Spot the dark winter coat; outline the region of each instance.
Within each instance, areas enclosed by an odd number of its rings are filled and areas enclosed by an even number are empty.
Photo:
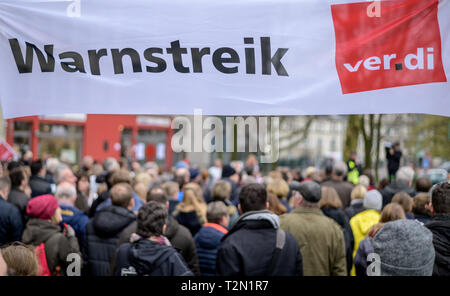
[[[354,187],[352,183],[344,181],[340,181],[331,179],[331,180],[322,183],[321,186],[324,187],[330,187],[334,188],[337,192],[340,199],[342,203],[344,208],[348,207],[350,205],[351,201],[351,193]]]
[[[71,226],[74,230],[80,246],[84,245],[84,241],[86,234],[86,227],[89,222],[88,216],[83,212],[71,205],[63,203],[59,203],[62,213],[63,222]]]
[[[22,217],[23,225],[25,225],[28,220],[28,216],[26,212],[26,209],[28,202],[31,199],[24,192],[16,188],[12,189],[8,197],[8,202],[14,205],[18,208],[20,213]]]
[[[363,206],[363,200],[358,200],[354,199],[356,200],[352,200],[350,206],[346,208],[345,209],[344,211],[348,218],[349,219],[350,219],[357,214],[365,210],[365,209]]]
[[[94,217],[95,214],[97,210],[97,207],[109,198],[109,190],[105,190],[107,191],[103,191],[92,203],[91,207],[90,207],[88,216],[91,218]]]
[[[98,211],[88,224],[86,230],[86,235],[84,255],[87,262],[87,274],[94,276],[105,276],[110,275],[110,262],[116,247],[121,232],[129,225],[136,220],[135,214],[129,210],[124,208],[112,205]]]
[[[197,215],[195,211],[187,212],[175,211],[174,213],[174,217],[178,222],[180,224],[186,227],[190,231],[192,236],[196,236],[194,235],[201,229],[202,225],[200,219]]]
[[[285,240],[285,244],[278,261],[275,265],[274,271],[269,275],[269,267],[276,249],[276,235],[279,228],[279,217],[269,211],[255,211],[242,214],[232,228],[223,238],[217,254],[217,274],[221,276],[264,276],[268,275],[285,276],[299,276],[303,275],[302,264],[302,257],[297,243],[295,239],[289,232],[285,231],[286,236]]]
[[[222,226],[214,223],[206,223],[200,230],[196,235],[194,239],[196,244],[200,268],[202,276],[214,276],[216,273],[216,265],[217,253],[218,249],[221,244],[221,240],[228,230]]]
[[[37,175],[35,175],[30,177],[29,181],[29,185],[32,191],[31,196],[32,198],[38,196],[48,194],[52,194],[50,183],[49,183],[43,178]]]
[[[19,211],[16,206],[13,205],[6,201],[0,196],[0,246],[12,242],[17,241],[21,241],[22,234],[23,230],[23,225],[22,218]]]
[[[433,243],[435,250],[436,257],[435,258],[435,264],[433,270],[433,276],[450,276],[450,214],[438,214],[433,216],[430,222],[426,226],[433,234]]]
[[[387,147],[385,148],[386,152],[386,158],[388,162],[388,173],[391,175],[395,175],[395,174],[398,170],[400,165],[400,161],[402,154],[403,153],[399,150],[394,150],[393,156],[389,153],[390,147]]]
[[[383,207],[388,204],[391,203],[393,196],[397,193],[401,192],[405,192],[409,194],[411,196],[415,196],[415,190],[412,188],[406,183],[402,181],[397,180],[390,184],[386,187],[380,192],[382,194],[383,198]]]
[[[138,276],[193,276],[193,273],[189,269],[181,256],[173,247],[160,244],[149,240],[142,239],[132,243],[126,243],[121,246],[117,253],[117,259],[114,271],[115,276],[127,275]]]
[[[357,250],[354,260],[355,269],[356,273],[356,276],[367,276],[367,271],[368,263],[367,259],[369,254],[374,252],[374,250],[371,237],[367,237],[360,242],[359,247]]]
[[[49,221],[35,218],[31,218],[28,222],[22,237],[23,243],[37,246],[44,242],[45,246],[45,254],[50,272],[54,273],[57,266],[61,267],[61,273],[64,274],[70,262],[67,261],[67,256],[72,253],[80,254],[79,244],[76,237],[67,237],[59,226],[53,224]]]
[[[346,255],[347,269],[348,275],[350,275],[350,271],[352,267],[353,262],[353,258],[354,240],[353,233],[349,223],[349,220],[346,215],[344,211],[340,210],[340,209],[327,208],[321,210],[327,217],[331,218],[335,221],[340,225],[342,230],[343,230],[346,250]]]
[[[185,227],[179,224],[173,217],[169,217],[168,222],[166,228],[165,237],[167,237],[174,248],[181,254],[188,266],[192,271],[196,275],[200,275],[200,271],[196,248],[195,243],[189,230]],[[138,223],[134,222],[124,229],[120,236],[116,248],[117,250],[122,244],[130,242],[131,235],[137,231],[137,224]],[[114,271],[115,261],[115,257],[114,255],[111,263],[112,269]]]
[[[431,217],[426,215],[416,214],[414,214],[414,218],[421,222],[425,224],[429,223],[431,221]]]

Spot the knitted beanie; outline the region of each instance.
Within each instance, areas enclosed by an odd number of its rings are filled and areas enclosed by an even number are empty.
[[[402,219],[386,223],[377,233],[373,239],[374,252],[380,256],[381,264],[381,276],[431,276],[433,270],[435,255],[434,247],[432,241],[433,237],[431,232],[417,220]]]

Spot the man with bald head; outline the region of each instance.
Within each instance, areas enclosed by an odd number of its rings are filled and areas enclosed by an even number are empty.
[[[75,203],[77,198],[77,192],[75,187],[73,184],[66,182],[62,182],[57,186],[55,196],[57,198],[61,211],[63,222],[71,226],[74,230],[80,246],[83,244],[86,232],[86,227],[89,221],[87,215],[75,207]]]

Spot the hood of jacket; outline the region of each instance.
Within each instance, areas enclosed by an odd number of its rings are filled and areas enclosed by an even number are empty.
[[[60,227],[46,220],[39,219],[35,218],[31,218],[28,222],[22,236],[23,243],[27,244],[38,245],[46,241],[53,235],[61,231]]]
[[[237,224],[242,221],[261,221],[261,220],[270,222],[272,224],[273,228],[277,229],[280,228],[280,221],[278,216],[272,212],[268,210],[262,210],[260,211],[252,211],[245,213],[238,218],[235,222],[233,226]]]
[[[131,265],[135,268],[138,274],[150,274],[162,264],[166,261],[168,257],[172,256],[177,252],[174,248],[170,246],[164,245],[148,240],[142,239],[131,245],[128,256],[129,256]]]
[[[356,215],[350,220],[350,224],[353,232],[356,236],[358,234],[364,236],[368,233],[371,227],[379,222],[380,218],[380,213],[375,210],[371,209],[362,212]]]
[[[136,215],[129,210],[124,208],[112,205],[104,208],[97,212],[93,219],[93,227],[97,236],[106,238],[115,236],[131,223],[136,220]]]

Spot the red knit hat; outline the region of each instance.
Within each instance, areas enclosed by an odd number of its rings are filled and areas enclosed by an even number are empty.
[[[49,194],[45,195],[41,195],[31,199],[28,203],[26,210],[27,214],[31,217],[40,218],[38,219],[48,220],[52,217],[59,205],[55,197]]]

